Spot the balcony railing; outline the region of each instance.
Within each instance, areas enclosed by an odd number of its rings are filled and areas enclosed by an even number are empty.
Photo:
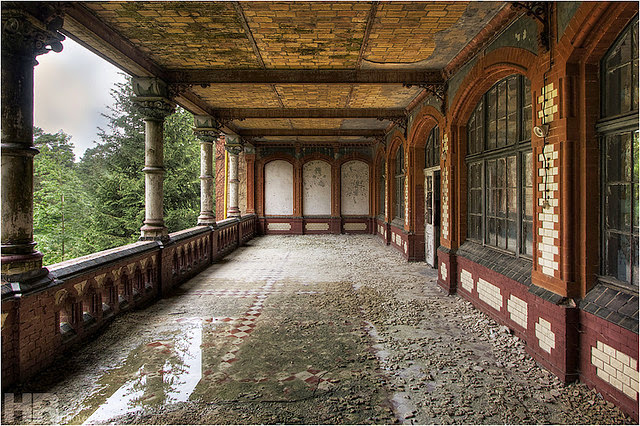
[[[96,253],[49,266],[51,285],[29,292],[23,292],[16,286],[3,285],[2,294],[2,384],[3,388],[26,379],[53,362],[57,356],[83,342],[102,329],[121,313],[149,305],[256,235],[257,219],[254,215],[220,221],[216,227],[202,226],[173,233],[167,242],[145,241]]]

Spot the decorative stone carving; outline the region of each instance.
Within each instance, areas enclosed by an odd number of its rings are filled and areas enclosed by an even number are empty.
[[[155,97],[134,97],[132,99],[134,107],[143,117],[144,120],[156,120],[160,121],[164,119],[175,111],[175,104],[167,98]]]
[[[63,25],[63,12],[60,5],[47,3],[28,5],[8,1],[6,6],[2,8],[2,54],[15,54],[31,58],[34,65],[37,65],[36,56],[48,53],[49,51],[60,52],[63,48],[62,42],[66,37],[59,32]]]
[[[75,288],[79,297],[82,297],[85,291],[85,289],[87,285],[87,281],[86,280],[74,285]]]
[[[102,275],[97,275],[95,278],[96,283],[98,288],[101,289],[103,286],[105,278],[106,278],[106,274],[100,274]]]
[[[133,89],[136,96],[132,98],[135,107],[145,120],[156,120],[160,121],[175,111],[176,104],[169,99],[170,96],[167,84],[163,81],[157,78],[140,77],[133,79]]]
[[[68,292],[66,289],[63,289],[59,290],[55,293],[54,298],[56,306],[61,306],[64,302],[68,296]]]

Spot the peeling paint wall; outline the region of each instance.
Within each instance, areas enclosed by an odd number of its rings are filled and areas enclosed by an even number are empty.
[[[346,215],[369,215],[369,166],[365,163],[361,161],[350,161],[343,164],[341,170],[341,214]]]
[[[293,165],[286,161],[280,160],[276,160],[266,164],[264,172],[265,180],[265,215],[293,215]]]
[[[303,216],[318,215],[331,215],[331,165],[325,161],[317,160],[306,162],[303,166]]]

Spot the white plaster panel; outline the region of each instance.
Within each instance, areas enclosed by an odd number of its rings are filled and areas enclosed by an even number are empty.
[[[280,160],[276,160],[270,162],[265,165],[264,177],[265,181],[265,215],[293,215],[293,165],[286,161]]]
[[[369,215],[369,167],[365,162],[354,160],[343,164],[341,170],[341,213],[344,215]]]
[[[268,223],[267,228],[269,229],[267,230],[282,231],[287,231],[291,230],[291,224],[289,223]]]
[[[309,231],[328,231],[329,229],[329,224],[325,222],[321,223],[306,223],[305,225],[305,229]]]
[[[344,226],[344,230],[351,231],[364,231],[368,228],[366,223],[345,223]]]
[[[331,215],[331,165],[325,161],[317,160],[306,162],[303,166],[303,215],[307,216],[314,215]]]

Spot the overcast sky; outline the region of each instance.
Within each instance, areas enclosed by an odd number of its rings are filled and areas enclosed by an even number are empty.
[[[87,148],[92,147],[97,139],[97,126],[106,128],[107,122],[101,115],[112,102],[110,91],[114,84],[124,80],[120,70],[67,37],[63,43],[64,49],[59,53],[51,52],[37,57],[39,64],[35,67],[34,102],[34,125],[42,128],[45,132],[54,133],[61,130],[72,136],[71,140],[75,147],[74,151],[78,160]]]

